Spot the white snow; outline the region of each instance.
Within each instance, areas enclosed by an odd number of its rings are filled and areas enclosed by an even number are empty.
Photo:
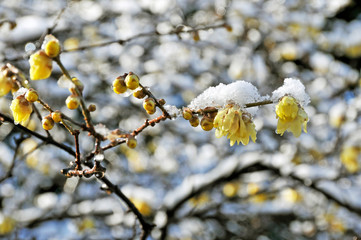
[[[182,112],[180,112],[182,111],[175,106],[173,105],[165,105],[164,108],[172,118],[176,118],[180,116]]]
[[[26,94],[27,90],[26,88],[22,87],[16,91],[13,95],[13,99],[17,98],[19,96]]]
[[[218,108],[226,106],[228,104],[236,104],[242,107],[246,104],[261,101],[266,99],[266,97],[261,97],[256,87],[249,82],[241,81],[237,81],[229,84],[224,84],[222,83],[214,87],[210,87],[203,92],[190,103],[188,107],[193,110],[203,109],[207,107],[216,107]],[[254,114],[258,108],[253,106],[252,111],[246,110],[252,114]]]
[[[283,85],[274,91],[273,91],[271,99],[276,102],[281,98],[286,95],[289,95],[293,97],[300,103],[302,107],[307,106],[310,101],[310,97],[309,96],[305,91],[305,87],[299,79],[290,78],[286,78]]]

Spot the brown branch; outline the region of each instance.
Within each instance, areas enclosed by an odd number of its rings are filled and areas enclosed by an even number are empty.
[[[121,200],[125,202],[129,209],[135,214],[141,225],[142,231],[142,235],[141,233],[140,239],[145,240],[149,235],[151,231],[155,226],[155,225],[146,221],[143,216],[138,210],[135,206],[123,193],[119,188],[119,187],[115,185],[111,182],[109,180],[106,176],[100,179],[107,186],[109,190],[116,194]]]
[[[11,164],[7,172],[4,176],[0,178],[0,183],[1,183],[5,180],[11,177],[12,176],[12,172],[15,166],[16,157],[21,144],[27,138],[23,136],[22,135],[19,139],[15,139],[16,146],[15,147],[14,153]]]
[[[305,184],[305,180],[293,174],[286,175],[282,174],[278,168],[271,166],[265,164],[259,161],[254,162],[254,163],[243,168],[237,168],[231,173],[227,175],[221,176],[213,181],[208,182],[195,188],[187,194],[178,199],[170,208],[166,209],[167,218],[167,222],[161,229],[161,235],[160,239],[166,239],[168,231],[169,224],[175,220],[175,214],[181,207],[185,203],[190,199],[195,196],[211,188],[224,182],[226,182],[238,177],[242,174],[251,172],[264,171],[270,171],[274,174],[279,177],[286,177],[290,178],[298,183],[314,190],[319,193],[323,194],[327,199],[332,201],[352,212],[357,214],[361,216],[361,208],[353,206],[346,202],[339,199],[335,196],[328,192],[318,186],[317,182],[313,182],[310,184]]]
[[[139,83],[139,86],[142,88],[146,95],[147,95],[153,99],[154,99],[156,106],[161,109],[162,112],[165,117],[171,119],[171,117],[167,111],[165,109],[162,104],[160,104],[156,97],[145,87]]]
[[[151,120],[146,119],[145,123],[141,126],[133,131],[131,134],[133,136],[135,136],[142,132],[143,130],[149,126],[155,126],[155,124],[160,122],[163,121],[164,121],[168,118],[169,114],[168,115],[164,114],[160,116]]]
[[[92,48],[101,47],[109,45],[115,43],[122,45],[133,40],[144,37],[159,36],[180,35],[178,34],[185,33],[191,33],[200,31],[205,30],[221,28],[226,28],[228,25],[225,23],[220,23],[222,24],[208,26],[200,27],[187,30],[184,30],[184,28],[176,28],[175,30],[171,31],[168,33],[160,34],[160,33],[156,31],[145,33],[141,33],[133,36],[126,39],[120,39],[114,40],[83,46],[77,48],[67,49],[62,52],[65,52],[80,51]]]
[[[75,131],[71,134],[73,134],[75,142],[76,155],[75,156],[75,161],[76,167],[75,165],[75,170],[82,170],[80,157],[79,140],[79,133],[81,132],[77,131]]]
[[[5,121],[14,124],[14,126],[20,130],[33,136],[43,141],[48,144],[50,144],[56,146],[61,149],[65,151],[71,155],[75,156],[75,152],[69,147],[65,145],[54,140],[52,137],[48,136],[49,137],[44,136],[25,127],[19,124],[15,125],[14,122],[14,120],[6,115],[0,112],[0,120],[3,121]]]

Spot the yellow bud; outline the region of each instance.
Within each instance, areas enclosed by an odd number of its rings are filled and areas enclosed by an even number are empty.
[[[224,25],[224,26],[228,32],[232,32],[233,30],[232,26],[231,26],[227,24]]]
[[[131,136],[131,137],[128,138],[126,142],[128,147],[133,149],[134,148],[137,146],[137,140],[135,138]]]
[[[128,88],[132,90],[134,90],[139,87],[139,77],[135,74],[133,72],[129,72],[129,74],[127,75],[125,79],[125,83]]]
[[[192,33],[193,40],[196,42],[197,42],[201,39],[200,38],[198,31],[196,31]]]
[[[96,111],[96,105],[92,104],[91,103],[88,107],[88,111],[92,112]]]
[[[146,216],[150,216],[152,212],[152,209],[150,205],[144,201],[143,200],[131,198],[132,199],[130,199],[135,206],[142,215]]]
[[[26,94],[25,96],[26,100],[30,102],[34,102],[38,100],[38,93],[33,89],[29,89]]]
[[[143,99],[146,95],[146,92],[142,89],[139,90],[134,92],[133,95],[135,97],[139,99]]]
[[[72,81],[76,87],[81,91],[79,92],[82,92],[84,88],[84,85],[78,78],[74,77],[73,76]]]
[[[197,127],[199,124],[199,118],[196,116],[192,116],[192,117],[189,121],[192,127]]]
[[[16,223],[12,218],[7,216],[3,216],[1,220],[0,221],[0,235],[5,235],[10,233],[15,229]]]
[[[42,49],[45,51],[46,55],[50,57],[51,58],[57,57],[59,54],[61,49],[60,46],[58,39],[54,37],[54,36],[50,34],[45,37],[44,42],[42,46]]]
[[[49,116],[44,117],[42,120],[42,127],[46,130],[50,130],[52,129],[54,125],[54,120],[50,117],[52,116],[47,115]]]
[[[78,107],[80,103],[80,101],[78,97],[74,95],[69,95],[71,96],[68,96],[66,100],[66,104],[69,109],[73,110],[77,108],[78,108]]]
[[[119,94],[123,93],[127,91],[127,87],[123,78],[124,77],[120,77],[116,78],[113,82],[113,91],[118,94]]]
[[[57,122],[61,122],[62,118],[61,112],[58,110],[56,111],[51,113],[51,116],[54,122],[59,123]]]
[[[183,118],[186,120],[190,120],[193,116],[192,111],[188,108],[184,108],[183,111]]]
[[[12,89],[12,85],[13,85],[10,77],[6,76],[5,72],[4,71],[0,71],[0,97],[5,95]]]
[[[227,197],[232,197],[236,196],[237,193],[239,188],[239,184],[238,183],[230,182],[228,183],[226,183],[223,188],[223,194]]]
[[[30,78],[33,80],[38,80],[47,78],[51,75],[52,67],[52,60],[48,56],[43,50],[39,50],[30,56],[29,62],[30,64]]]
[[[160,99],[158,100],[159,104],[163,106],[166,102],[165,99],[161,98],[163,99]]]
[[[155,106],[156,106],[155,102],[153,98],[148,98],[144,100],[143,104],[143,108],[149,113],[149,112],[151,113],[153,112],[154,114],[155,110]]]
[[[203,130],[205,131],[209,131],[213,129],[213,120],[210,118],[206,116],[205,115],[202,119],[200,124]]]
[[[147,114],[151,115],[155,113],[156,112],[156,108],[152,109],[154,110],[149,110],[145,111],[147,112]]]

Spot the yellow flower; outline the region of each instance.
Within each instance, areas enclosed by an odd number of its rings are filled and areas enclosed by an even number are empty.
[[[232,146],[236,143],[242,142],[243,145],[248,145],[250,136],[254,143],[256,139],[256,133],[255,126],[251,119],[251,115],[248,113],[241,110],[239,106],[227,105],[226,107],[218,112],[214,120],[214,126],[216,129],[215,135],[219,138],[228,135],[227,138],[230,139],[230,145]]]
[[[356,147],[354,146],[350,146],[343,149],[340,156],[342,164],[344,165],[348,172],[353,173],[357,172],[359,170],[358,157],[360,150]]]
[[[20,95],[13,100],[10,106],[10,108],[12,111],[14,119],[15,124],[21,123],[23,126],[29,118],[32,112],[32,105],[26,100],[24,95]]]
[[[52,67],[52,59],[48,57],[44,51],[40,50],[35,53],[31,55],[29,60],[30,66],[30,78],[33,80],[38,80],[47,78],[51,75]]]
[[[14,221],[11,217],[5,216],[0,216],[0,235],[7,234],[8,234],[14,230],[16,225],[15,219]]]
[[[284,96],[276,106],[276,113],[278,120],[277,128],[276,132],[282,136],[285,131],[289,131],[293,133],[295,137],[299,137],[301,133],[303,125],[303,129],[307,134],[307,127],[308,115],[301,106],[297,103],[296,99],[290,96]]]
[[[135,206],[142,215],[146,216],[146,217],[151,215],[153,210],[152,209],[150,205],[146,202],[142,200],[135,198],[130,198],[130,199]]]
[[[5,75],[3,71],[0,71],[0,97],[5,95],[11,90],[12,86],[12,82],[10,78]]]

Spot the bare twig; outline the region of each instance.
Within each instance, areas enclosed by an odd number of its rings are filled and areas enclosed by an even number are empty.
[[[19,124],[15,125],[14,122],[14,120],[6,115],[0,112],[0,120],[3,121],[5,121],[14,124],[15,127],[45,142],[45,143],[54,145],[72,155],[75,156],[75,152],[69,147],[65,145],[54,140],[52,137],[48,136],[49,137],[44,136],[25,127]]]
[[[21,138],[15,139],[15,144],[16,144],[15,148],[14,153],[11,164],[7,172],[4,176],[0,178],[0,183],[9,178],[12,176],[12,172],[15,166],[15,163],[18,151],[22,142],[27,138],[22,135],[19,137]]]
[[[104,177],[100,179],[109,189],[111,191],[117,195],[122,201],[124,201],[131,211],[135,214],[139,221],[141,225],[142,229],[142,233],[140,239],[144,240],[147,238],[151,231],[155,226],[155,225],[146,221],[143,216],[138,210],[135,206],[123,193],[119,188],[119,187],[110,182],[108,178]]]
[[[133,40],[144,37],[160,36],[177,35],[178,35],[182,33],[191,33],[200,31],[205,30],[221,28],[226,28],[228,25],[225,23],[220,23],[220,24],[201,27],[184,30],[184,28],[176,28],[175,30],[171,31],[168,33],[160,34],[160,33],[156,31],[145,33],[141,33],[133,36],[126,39],[118,39],[89,45],[83,46],[77,48],[67,49],[62,52],[65,52],[80,51],[92,48],[101,47],[109,45],[115,43],[121,44],[122,45]]]

